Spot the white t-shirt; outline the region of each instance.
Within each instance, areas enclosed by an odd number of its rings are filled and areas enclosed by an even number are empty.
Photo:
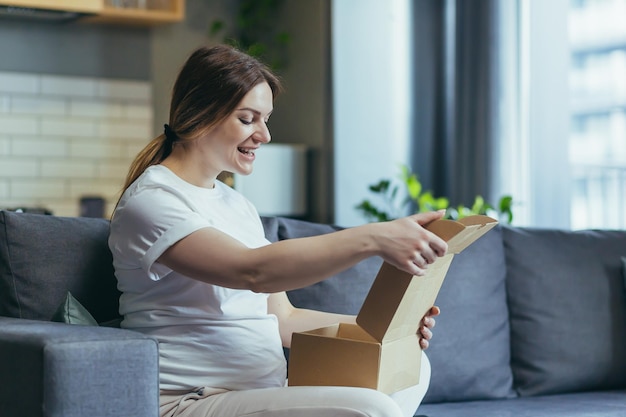
[[[122,293],[120,300],[120,313],[124,315],[122,327],[137,330],[159,340],[160,368],[160,388],[164,390],[178,390],[199,387],[210,387],[220,390],[239,390],[268,387],[283,386],[286,378],[286,366],[276,317],[267,313],[267,294],[259,294],[246,290],[236,290],[208,284],[182,275],[157,262],[161,254],[174,243],[200,228],[215,227],[251,248],[269,244],[264,235],[263,227],[256,209],[239,193],[218,181],[213,189],[198,187],[186,182],[162,165],[156,165],[148,168],[123,194],[112,221],[109,242],[119,289]]]

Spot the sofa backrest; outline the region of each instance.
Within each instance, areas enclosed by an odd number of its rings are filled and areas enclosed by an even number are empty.
[[[68,291],[89,311],[98,322],[114,321],[118,316],[119,295],[112,265],[112,259],[107,242],[110,223],[104,219],[72,217],[61,217],[39,214],[0,211],[0,316],[42,320],[50,320],[58,307],[64,300]]]

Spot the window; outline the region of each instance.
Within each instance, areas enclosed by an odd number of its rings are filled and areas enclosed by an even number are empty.
[[[575,229],[586,228],[626,228],[626,19],[626,0],[570,0],[568,27],[570,46],[570,116],[569,157],[571,178],[571,227]]]
[[[509,41],[507,50],[515,59],[506,85],[516,93],[511,105],[514,122],[503,137],[501,165],[502,191],[511,193],[516,201],[514,224],[521,226],[552,227],[575,229],[600,228],[626,229],[626,24],[626,0],[518,0],[516,9],[509,13],[508,28],[517,22],[517,38]]]

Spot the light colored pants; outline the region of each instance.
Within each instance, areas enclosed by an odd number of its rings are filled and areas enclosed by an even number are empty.
[[[208,389],[199,389],[191,393],[179,394],[170,394],[162,393],[160,399],[160,417],[313,417],[408,417],[413,416],[426,393],[430,380],[430,364],[424,353],[421,364],[420,384],[389,395],[371,389],[347,387],[283,387],[236,391],[215,392]]]

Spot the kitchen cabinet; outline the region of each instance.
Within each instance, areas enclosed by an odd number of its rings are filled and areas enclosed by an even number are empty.
[[[102,9],[104,0],[64,0],[60,1],[56,0],[0,0],[0,5],[7,7],[12,7],[16,8],[49,10],[70,12],[87,13],[97,13]]]
[[[85,22],[122,24],[137,25],[155,25],[173,23],[183,20],[185,15],[185,0],[101,0],[101,9],[95,16],[91,16],[85,19]]]
[[[17,16],[21,14],[26,17],[33,14],[37,11],[44,11],[74,13],[80,14],[79,22],[86,23],[121,24],[130,25],[147,26],[179,22],[185,18],[185,0],[0,0],[0,7],[7,9],[15,9],[13,15]]]

